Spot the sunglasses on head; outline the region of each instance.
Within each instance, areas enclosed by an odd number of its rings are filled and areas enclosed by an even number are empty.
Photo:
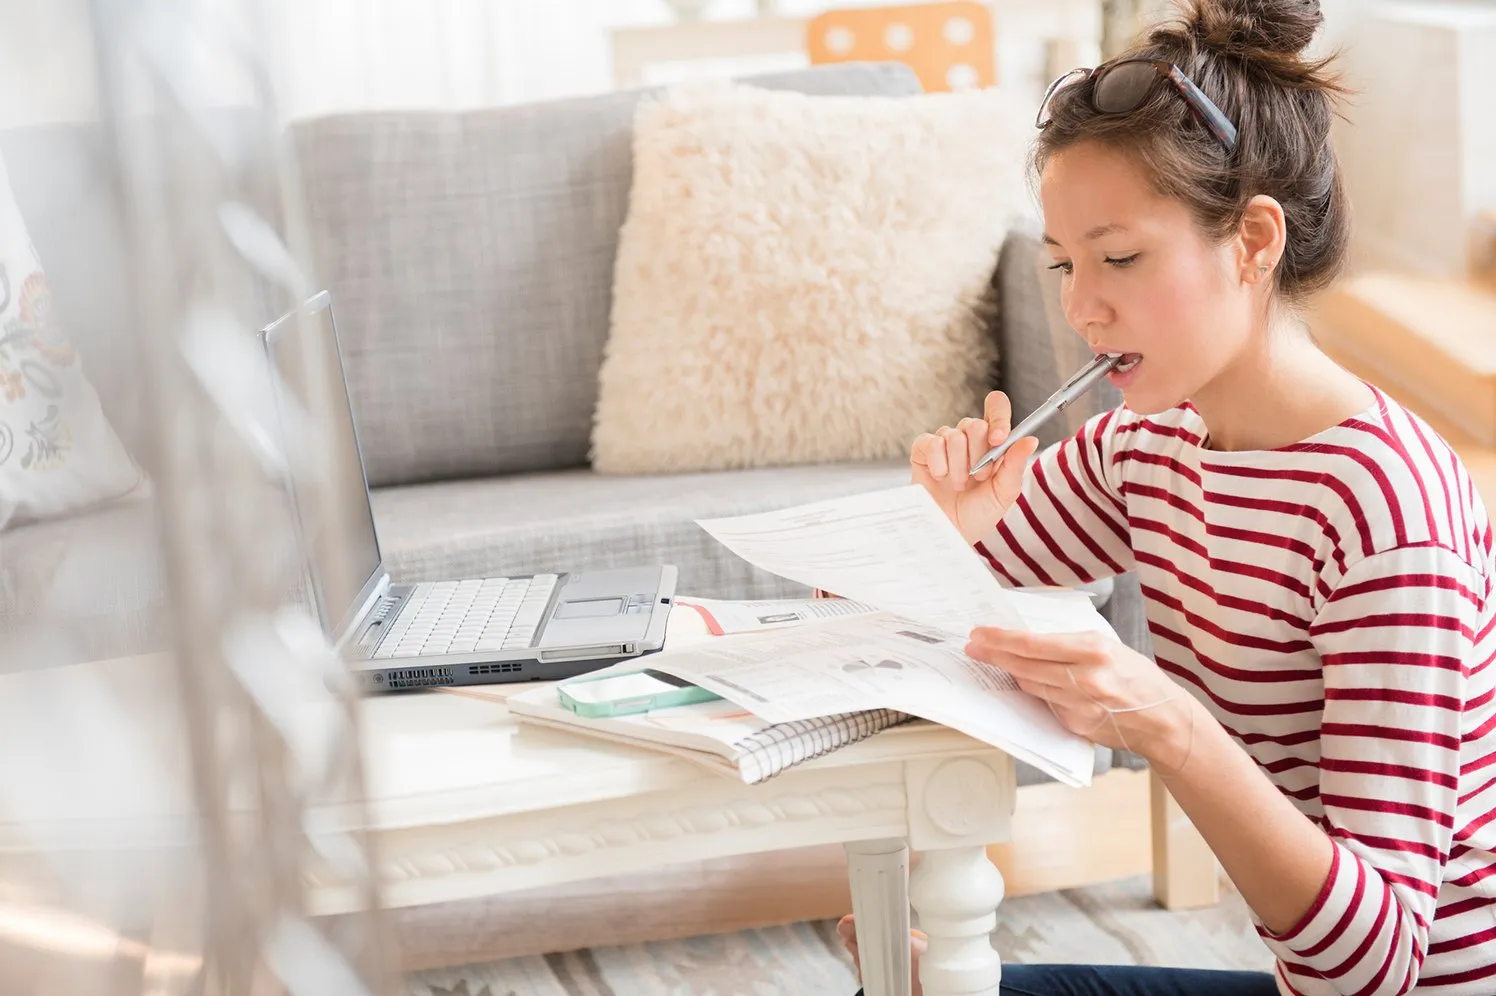
[[[1073,84],[1091,81],[1090,106],[1100,114],[1129,114],[1141,106],[1157,82],[1167,80],[1177,91],[1204,125],[1231,154],[1237,147],[1237,129],[1221,110],[1176,65],[1160,60],[1128,59],[1105,64],[1094,69],[1082,68],[1073,70],[1051,83],[1041,104],[1036,123],[1041,130],[1049,124],[1051,103],[1058,93]]]

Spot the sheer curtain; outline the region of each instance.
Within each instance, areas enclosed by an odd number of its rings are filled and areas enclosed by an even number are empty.
[[[612,88],[611,29],[666,24],[678,19],[670,0],[263,0],[275,6],[283,40],[278,75],[285,111],[293,117],[375,108],[491,106],[604,92]],[[789,16],[808,16],[838,4],[838,0],[707,0],[701,14],[709,19],[745,18],[773,10]],[[911,0],[840,0],[861,5],[901,3]],[[1040,6],[1054,0],[1030,0]]]
[[[599,92],[609,88],[608,29],[617,24],[666,18],[669,8],[659,0],[278,0],[282,42],[278,75],[284,112],[295,117],[373,108],[462,107],[514,103]]]
[[[613,28],[668,23],[675,17],[667,0],[259,0],[258,12],[275,26],[274,73],[284,114],[295,117],[376,108],[485,106],[602,92],[612,88],[610,32]],[[85,120],[95,117],[94,57],[88,27],[87,0],[2,0],[6,14],[4,58],[0,58],[0,128],[33,123]],[[999,30],[1006,70],[1027,73],[1024,58],[1037,62],[1042,39],[1013,39],[1059,17],[1061,7],[1085,0],[999,0]],[[1329,23],[1325,45],[1345,40],[1366,6],[1364,0],[1322,0]],[[777,0],[776,7],[788,15],[807,16],[838,3],[886,3],[900,0]],[[713,0],[708,17],[745,17],[755,12],[758,0]],[[204,7],[224,6],[229,0],[195,0]],[[1496,0],[1464,0],[1474,4],[1496,4]]]
[[[612,88],[610,33],[613,28],[668,24],[676,17],[668,0],[261,0],[273,6],[282,38],[277,75],[284,112],[293,117],[376,108],[491,106],[603,92]],[[1024,78],[1039,73],[1044,39],[1056,26],[1072,21],[1088,2],[1099,12],[1102,0],[997,0],[998,30],[1006,71]],[[912,2],[902,0],[710,0],[703,15],[710,18],[751,17],[763,6],[791,16],[810,16],[832,6]],[[1324,40],[1327,47],[1343,39],[1364,6],[1364,0],[1321,0],[1329,23]],[[1130,0],[1140,12],[1169,7],[1167,0]]]
[[[609,30],[616,26],[667,23],[674,17],[666,0],[253,0],[179,0],[208,17],[234,22],[251,15],[268,35],[270,67],[282,115],[292,117],[381,108],[484,106],[601,92],[611,88]],[[0,129],[30,125],[95,120],[98,115],[95,49],[88,0],[0,0],[5,31],[0,32]],[[225,69],[222,81],[211,86],[213,103],[232,105],[246,101],[245,87]],[[752,0],[717,0],[711,14],[752,11]]]
[[[612,88],[610,33],[613,28],[668,24],[676,18],[668,0],[266,0],[275,4],[282,40],[277,75],[285,111],[293,117],[375,108],[491,106],[604,92]],[[704,15],[714,18],[752,16],[758,9],[757,0],[714,0]],[[788,14],[805,14],[833,5],[825,0],[782,0],[776,7]]]

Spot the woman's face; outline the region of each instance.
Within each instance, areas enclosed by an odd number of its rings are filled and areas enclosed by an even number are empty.
[[[1132,160],[1097,142],[1084,142],[1053,156],[1040,178],[1046,245],[1062,277],[1062,301],[1068,321],[1096,352],[1135,354],[1139,361],[1110,375],[1129,408],[1141,414],[1154,414],[1176,406],[1212,384],[1242,352],[1253,332],[1254,295],[1239,277],[1243,263],[1237,246],[1212,246],[1202,237],[1184,204],[1157,194]]]

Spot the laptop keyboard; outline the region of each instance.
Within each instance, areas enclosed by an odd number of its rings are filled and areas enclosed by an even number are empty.
[[[559,577],[553,573],[520,579],[493,578],[416,584],[405,606],[375,652],[374,658],[410,657],[521,649],[531,646]]]

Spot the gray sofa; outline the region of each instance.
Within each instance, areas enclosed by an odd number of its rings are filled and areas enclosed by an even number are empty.
[[[682,592],[721,597],[790,596],[801,589],[749,567],[716,545],[691,520],[749,512],[905,483],[909,475],[903,462],[757,469],[737,472],[627,478],[597,476],[586,466],[589,434],[609,316],[613,262],[631,183],[630,125],[638,91],[587,99],[462,113],[369,113],[297,122],[287,136],[302,186],[316,278],[332,292],[385,556],[395,577],[469,576],[666,561],[679,565]],[[127,445],[141,442],[120,221],[97,131],[80,125],[0,133],[0,151],[52,284],[58,316],[80,346],[88,372]],[[0,623],[17,639],[0,638],[10,657],[114,656],[160,646],[166,630],[149,506],[137,503],[0,533]],[[1054,287],[1042,282],[1033,231],[1014,232],[994,262],[992,324],[1002,352],[1002,382],[1020,412],[1034,407],[1082,360],[1085,347],[1058,320]],[[851,65],[755,79],[755,83],[822,94],[913,94],[919,83],[902,65]],[[1127,641],[1142,647],[1144,634],[1137,587],[1123,578],[1103,608]],[[66,622],[45,632],[29,624],[37,617]],[[1074,421],[1047,429],[1047,441],[1067,433]]]

